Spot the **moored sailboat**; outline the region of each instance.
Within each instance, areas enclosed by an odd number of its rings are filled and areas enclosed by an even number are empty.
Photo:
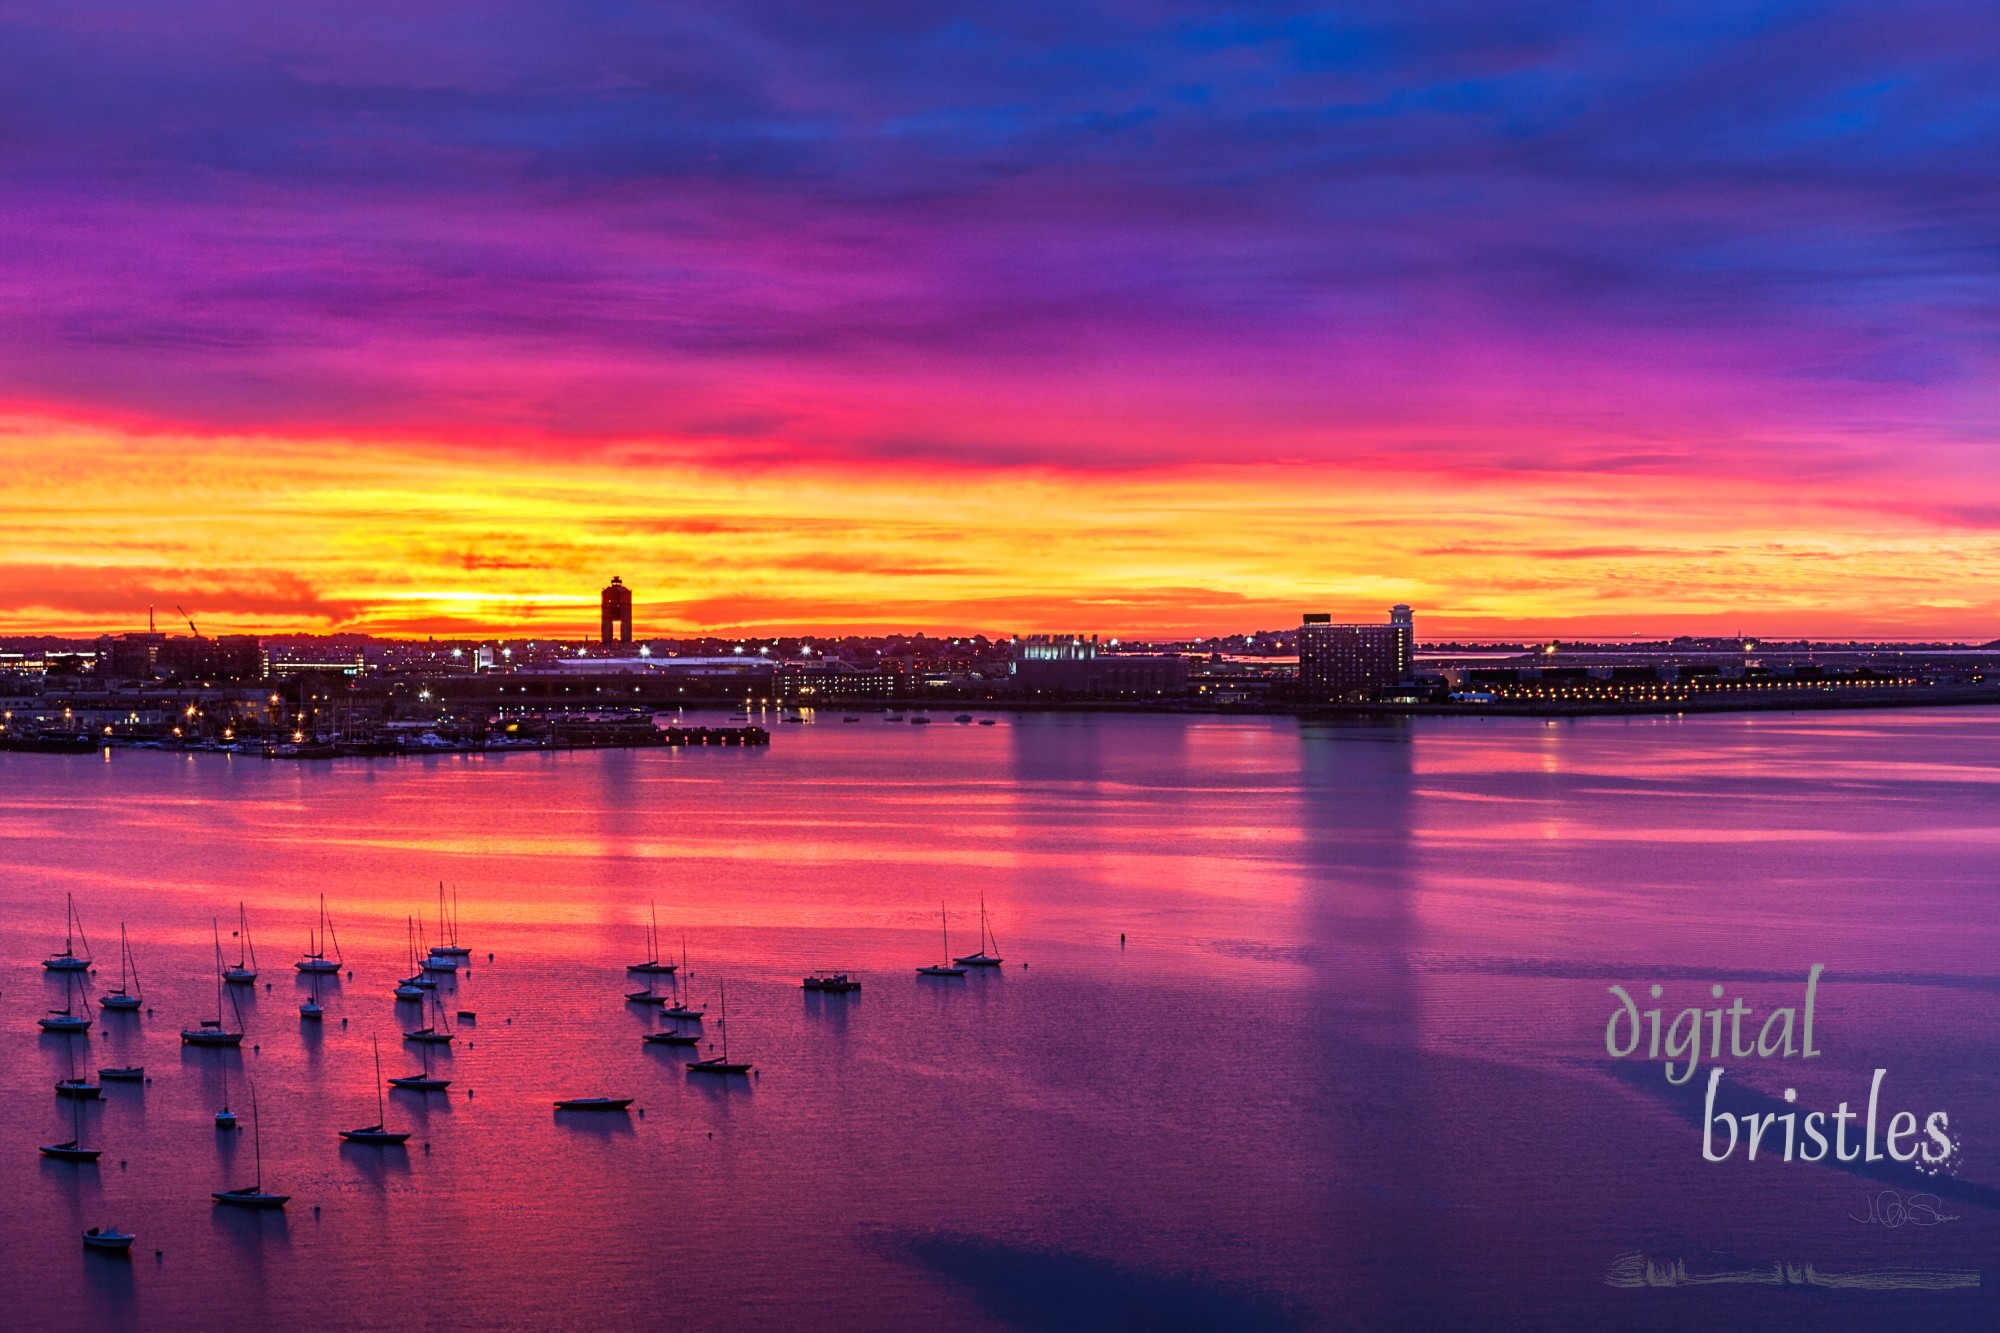
[[[253,1137],[255,1144],[256,1177],[253,1185],[231,1190],[211,1192],[215,1203],[250,1208],[281,1208],[289,1201],[290,1195],[268,1193],[263,1190],[261,1167],[261,1126],[254,1083],[251,1090],[252,1103]]]
[[[66,939],[63,951],[44,960],[42,965],[46,970],[61,972],[78,972],[87,971],[91,964],[90,950],[74,905],[73,894],[66,894]],[[85,949],[81,955],[76,954],[75,946],[80,938]]]
[[[247,908],[239,901],[239,958],[236,964],[223,970],[223,979],[230,985],[253,985],[258,975],[254,951],[254,945],[247,922]]]
[[[721,1031],[722,1052],[720,1056],[688,1063],[686,1067],[690,1073],[702,1073],[720,1075],[744,1075],[750,1073],[752,1066],[748,1063],[730,1061],[728,1050],[728,1029],[726,1005],[726,983],[719,983],[719,997],[720,1015],[717,1023]]]
[[[214,946],[217,982],[216,989],[216,1018],[199,1020],[198,1027],[181,1029],[181,1040],[184,1045],[211,1047],[239,1047],[243,1041],[242,1017],[233,995],[229,997],[229,1005],[237,1010],[238,1031],[231,1032],[225,1027],[223,1006],[225,994],[223,980],[226,971],[219,941],[219,922],[212,922],[215,939]]]
[[[949,951],[948,924],[945,904],[941,902],[940,911],[944,962],[937,965],[920,966],[917,970],[918,975],[944,977],[965,977],[967,968],[952,961]]]
[[[309,929],[308,950],[294,966],[300,973],[339,973],[344,963],[326,908],[325,897],[321,894],[317,926]],[[334,958],[328,959],[325,951],[330,941],[334,951]]]
[[[970,967],[999,967],[1003,960],[997,953],[997,939],[992,939],[988,920],[987,911],[982,890],[980,901],[980,920],[981,934],[979,950],[974,954],[956,957],[953,961],[958,964]],[[993,951],[989,953],[989,942]]]
[[[384,1096],[378,1038],[371,1037],[374,1050],[377,1078],[376,1083],[378,1095],[378,1121],[372,1125],[340,1132],[340,1137],[346,1141],[375,1146],[399,1146],[405,1143],[410,1136],[410,1131],[386,1131],[386,1104]]]
[[[127,939],[125,923],[120,923],[120,980],[118,988],[104,995],[99,1002],[100,1008],[106,1011],[132,1012],[141,1008],[142,1000],[134,988],[138,985],[136,960],[132,957]]]

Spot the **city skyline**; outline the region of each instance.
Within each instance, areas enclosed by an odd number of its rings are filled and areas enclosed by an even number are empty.
[[[502,3],[424,17],[382,5],[270,15],[216,0],[169,14],[70,7],[8,19],[6,169],[24,202],[0,211],[0,633],[82,632],[182,603],[224,632],[531,633],[591,620],[585,585],[613,570],[648,592],[637,612],[661,632],[1073,629],[1166,637],[1413,603],[1441,637],[1683,633],[1991,639],[2000,620],[1990,153],[1999,121],[1982,95],[1993,19],[1977,7],[1646,5],[1501,17],[1454,1],[1221,17],[1197,10],[618,10],[569,24],[538,7]]]

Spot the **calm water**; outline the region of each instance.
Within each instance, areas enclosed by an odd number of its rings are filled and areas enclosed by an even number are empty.
[[[1305,727],[1291,721],[1049,716],[978,726],[781,726],[769,751],[537,755],[304,765],[132,751],[91,758],[0,755],[0,1303],[9,1326],[688,1327],[966,1328],[1613,1327],[1993,1327],[2000,1212],[2000,925],[1995,925],[2000,714],[1946,711],[1841,715]],[[1720,983],[1758,1008],[1798,1003],[1808,966],[1823,962],[1814,1061],[1726,1061],[1728,1088],[1829,1111],[1887,1068],[1882,1112],[1947,1110],[1963,1154],[1956,1175],[1930,1180],[1906,1168],[1700,1159],[1699,1097],[1603,1052],[1610,985],[1665,984],[1668,1016]],[[390,987],[403,970],[406,915],[435,915],[438,880],[458,886],[461,935],[476,959],[446,1003],[477,1012],[441,1065],[450,1095],[392,1095],[389,1122],[415,1131],[407,1151],[342,1147],[335,1131],[375,1120],[371,1034],[391,1075],[416,1067]],[[108,1087],[83,1124],[98,1167],[43,1161],[33,1145],[69,1137],[64,1044],[33,1025],[63,990],[37,963],[61,943],[64,891],[74,891],[96,956],[95,993],[116,985],[119,921],[129,925],[148,1013],[104,1016],[76,1052],[83,1067],[143,1062],[150,1084]],[[620,1002],[653,900],[670,949],[687,939],[697,1002],[727,983],[731,1049],[759,1072],[733,1084],[690,1082],[680,1051],[639,1042],[659,1020]],[[1926,1293],[1729,1286],[1620,1290],[1604,1277],[1631,1251],[1710,1273],[1809,1261],[1825,1274],[1897,1267],[1986,1271],[1979,1291]],[[240,1055],[182,1050],[176,1029],[213,1009],[211,922],[245,901],[261,969]],[[225,1085],[240,1110],[257,1087],[266,1185],[294,1195],[284,1215],[230,1215],[208,1193],[251,1180],[251,1137],[212,1129]],[[323,1031],[300,1024],[295,959],[324,892],[352,975],[327,990]],[[1006,967],[959,981],[918,980],[948,903],[956,953],[973,948],[983,891]],[[1887,1187],[1936,1191],[1951,1222],[1893,1227],[1854,1220]],[[555,1096],[633,1095],[644,1117],[558,1118]],[[141,1235],[129,1262],[82,1253],[77,1231],[109,1222]],[[820,966],[854,970],[866,988],[845,998],[804,995],[800,975]]]

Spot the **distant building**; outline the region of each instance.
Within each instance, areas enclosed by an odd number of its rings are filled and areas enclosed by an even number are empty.
[[[1158,698],[1183,696],[1189,692],[1187,659],[1175,654],[1124,654],[1102,651],[1097,637],[1036,635],[1015,640],[1010,676],[1016,693],[1049,698]]]
[[[628,646],[633,640],[633,604],[631,590],[623,585],[621,578],[614,576],[601,593],[601,641],[603,645],[623,644]]]
[[[1307,614],[1299,631],[1299,701],[1309,704],[1335,702],[1369,697],[1410,677],[1413,668],[1414,628],[1412,608],[1400,604],[1392,608],[1387,623],[1335,624],[1327,614]]]
[[[810,663],[787,663],[776,666],[774,683],[777,697],[785,701],[805,704],[873,698],[888,698],[896,693],[899,674],[879,667],[858,667],[836,659],[823,659]]]

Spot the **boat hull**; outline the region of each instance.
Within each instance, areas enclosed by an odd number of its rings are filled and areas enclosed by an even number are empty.
[[[405,1078],[392,1078],[387,1081],[393,1087],[408,1091],[429,1092],[443,1092],[449,1087],[450,1080],[421,1077],[409,1077]]]
[[[123,1253],[128,1251],[136,1238],[134,1235],[122,1233],[104,1233],[94,1228],[82,1234],[83,1244],[88,1248],[102,1251]]]
[[[646,1043],[673,1046],[697,1046],[701,1038],[697,1035],[674,1032],[654,1032],[643,1034],[643,1039]]]
[[[406,1032],[403,1036],[404,1041],[440,1045],[449,1045],[453,1039],[453,1034],[424,1031]]]
[[[99,1072],[100,1081],[140,1082],[144,1079],[144,1066],[137,1067],[123,1067],[101,1068]]]
[[[626,970],[628,974],[661,975],[670,975],[676,972],[678,964],[652,962],[627,965]]]
[[[244,1034],[214,1031],[182,1030],[181,1040],[184,1045],[207,1047],[240,1047]]]
[[[989,956],[982,954],[977,954],[969,956],[955,957],[954,963],[967,967],[998,967],[1002,965],[1003,960],[998,957]]]
[[[690,1073],[700,1073],[716,1075],[747,1075],[752,1067],[749,1063],[727,1062],[720,1059],[715,1059],[688,1063],[686,1067]]]
[[[236,1190],[212,1192],[212,1198],[218,1204],[249,1208],[268,1209],[284,1207],[289,1201],[290,1196],[266,1193],[250,1188]]]
[[[295,969],[301,973],[336,974],[341,970],[341,963],[322,960],[303,960],[295,964]]]
[[[411,1135],[410,1132],[388,1132],[377,1126],[339,1132],[343,1141],[372,1146],[402,1146]]]
[[[80,1162],[96,1162],[103,1150],[79,1148],[74,1141],[61,1144],[47,1145],[39,1145],[39,1151],[42,1155],[58,1160]]]
[[[91,1025],[90,1020],[73,1018],[44,1018],[37,1021],[38,1025],[45,1031],[55,1033],[76,1033],[88,1031]]]
[[[75,1099],[98,1099],[101,1094],[101,1088],[81,1080],[65,1080],[56,1082],[55,1089],[57,1096]]]
[[[231,985],[254,985],[258,975],[255,970],[239,969],[230,969],[224,973],[224,981]]]
[[[99,1002],[99,1008],[109,1011],[137,1011],[142,1005],[141,997],[118,993],[105,995]]]
[[[561,1111],[612,1112],[623,1111],[631,1105],[634,1099],[630,1098],[581,1098],[557,1100],[554,1104],[555,1109]]]
[[[45,969],[54,972],[86,972],[90,966],[90,960],[65,955],[45,959],[42,964]]]
[[[967,969],[962,966],[927,966],[916,969],[917,973],[924,976],[949,977],[965,977]]]

